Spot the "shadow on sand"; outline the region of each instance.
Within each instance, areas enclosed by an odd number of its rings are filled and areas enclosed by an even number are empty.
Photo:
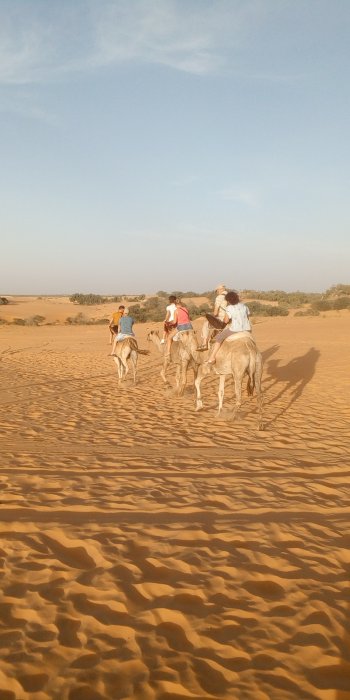
[[[301,396],[305,388],[314,376],[316,365],[320,356],[320,352],[312,346],[304,355],[294,358],[285,365],[280,365],[280,360],[272,359],[267,362],[265,366],[265,374],[267,381],[271,380],[266,388],[269,392],[275,385],[280,385],[280,391],[268,403],[275,403],[285,395],[283,394],[288,394],[289,399],[287,405],[283,408],[278,417],[284,414]]]

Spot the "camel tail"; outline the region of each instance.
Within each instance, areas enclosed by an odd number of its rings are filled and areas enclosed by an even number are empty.
[[[247,392],[248,396],[252,396],[254,392],[255,386],[255,381],[256,363],[256,359],[255,355],[251,354],[250,357],[248,371],[248,375]]]
[[[129,341],[130,346],[131,350],[135,351],[138,354],[145,355],[149,355],[151,351],[147,350],[139,349],[138,347],[136,338],[131,337]]]

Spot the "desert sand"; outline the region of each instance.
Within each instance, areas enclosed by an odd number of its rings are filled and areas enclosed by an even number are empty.
[[[203,381],[204,410],[195,413],[191,373],[182,399],[165,389],[159,376],[161,359],[153,345],[149,356],[139,358],[137,386],[128,381],[119,387],[106,326],[1,326],[1,525],[0,700],[290,700],[346,700],[350,698],[350,480],[349,311],[317,317],[258,319],[253,331],[264,356],[265,432],[256,431],[256,398],[246,398],[238,421],[230,420],[233,386],[228,381],[224,415],[216,419],[217,379]],[[146,347],[147,324],[136,327],[140,347]],[[38,307],[14,316],[47,315],[38,301]],[[66,317],[58,300],[55,321]]]

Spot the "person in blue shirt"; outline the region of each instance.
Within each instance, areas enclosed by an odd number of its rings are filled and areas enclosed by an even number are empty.
[[[134,320],[129,314],[129,309],[125,308],[123,315],[119,320],[118,327],[118,332],[115,337],[112,351],[112,355],[114,354],[117,342],[119,342],[129,337],[135,337],[133,330]]]

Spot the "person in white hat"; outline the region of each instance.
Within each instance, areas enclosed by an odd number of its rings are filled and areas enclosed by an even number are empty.
[[[215,298],[213,315],[220,321],[224,322],[226,312],[227,302],[225,298],[227,291],[225,284],[220,284],[215,288],[216,294],[216,298]],[[213,328],[210,324],[209,320],[206,320],[202,326],[201,335],[201,345],[199,348],[200,350],[204,350],[208,349],[208,344],[209,338]]]

